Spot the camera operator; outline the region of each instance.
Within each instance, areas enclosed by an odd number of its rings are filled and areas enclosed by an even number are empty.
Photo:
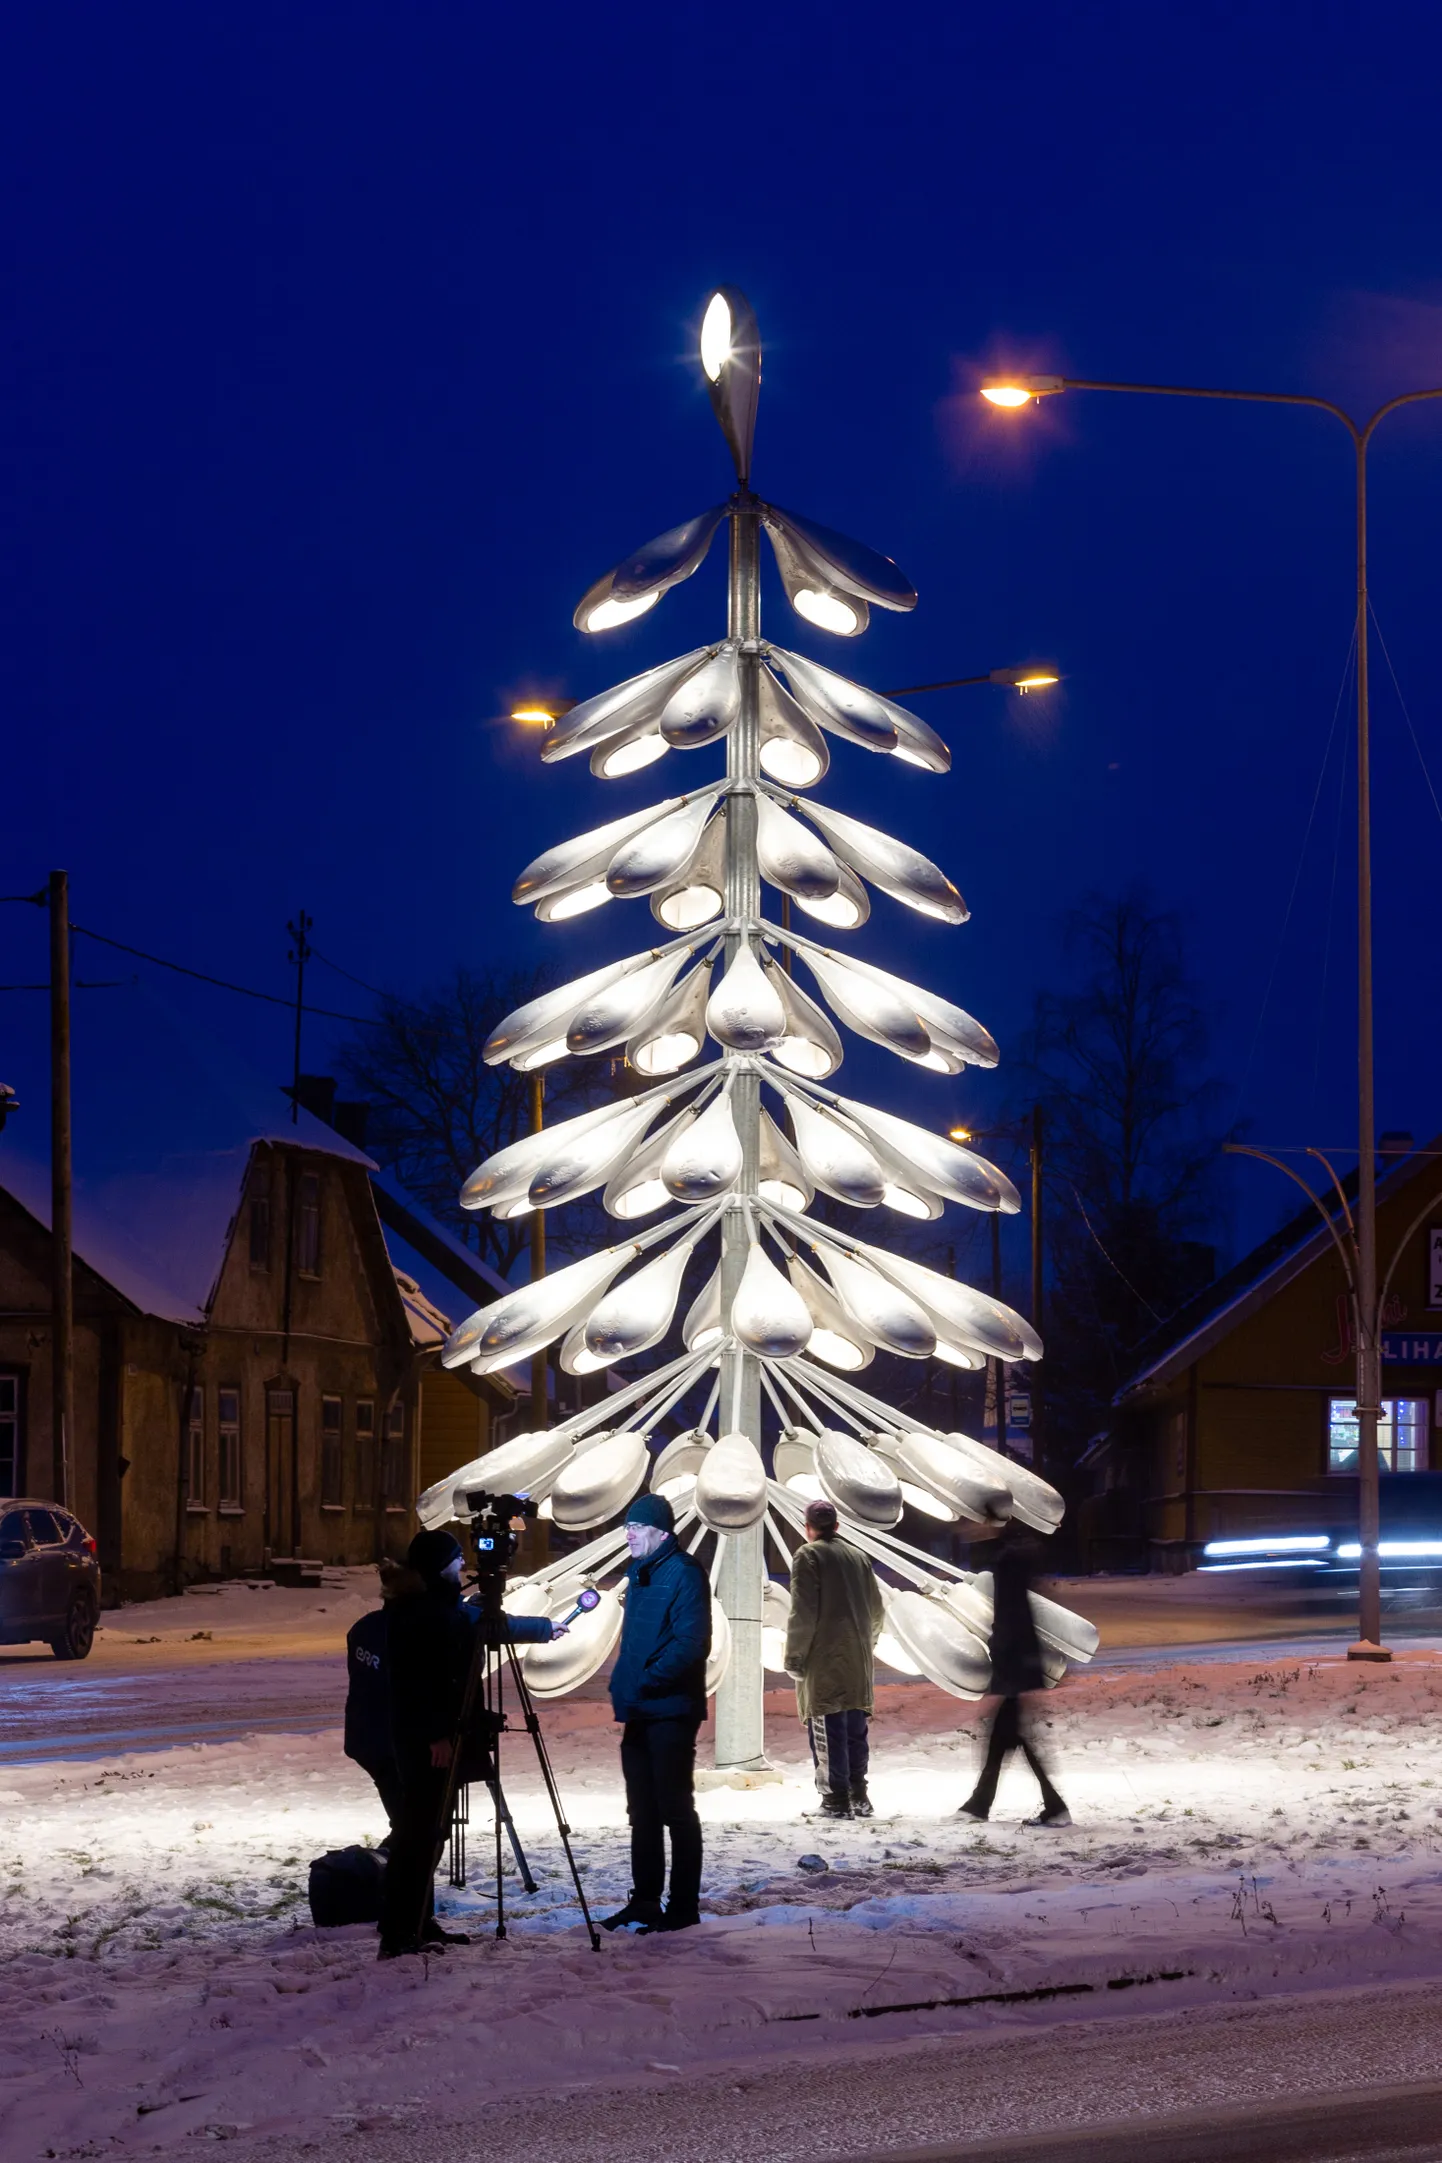
[[[382,1904],[379,1958],[387,1959],[466,1939],[443,1931],[433,1915],[433,1892],[418,1936],[418,1918],[437,1863],[444,1831],[438,1824],[480,1611],[461,1597],[462,1547],[448,1532],[426,1529],[411,1540],[405,1572],[396,1574],[385,1610],[393,1753],[399,1784],[399,1806],[392,1828]],[[506,1617],[506,1636],[514,1643],[549,1642],[565,1629],[543,1617]]]

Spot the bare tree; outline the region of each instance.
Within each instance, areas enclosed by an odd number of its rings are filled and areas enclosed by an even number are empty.
[[[1140,1342],[1213,1274],[1213,1254],[1206,1242],[1215,1217],[1222,1084],[1206,1072],[1208,1030],[1205,1009],[1187,968],[1181,921],[1141,888],[1116,897],[1092,893],[1069,915],[1065,942],[1074,982],[1066,991],[1039,993],[1023,1061],[1023,1086],[1046,1110],[1050,1271],[1046,1384],[1056,1440],[1082,1441],[1129,1370]]]
[[[496,1220],[489,1212],[462,1212],[457,1198],[464,1181],[485,1158],[529,1131],[530,1079],[505,1065],[486,1066],[482,1048],[498,1021],[544,988],[543,977],[460,967],[448,984],[417,1001],[385,1000],[378,1025],[344,1044],[337,1061],[347,1087],[372,1108],[366,1146],[403,1186],[504,1276],[529,1248],[529,1219]],[[597,1079],[588,1068],[550,1080],[547,1110],[561,1116],[582,1107],[578,1092],[593,1095]]]

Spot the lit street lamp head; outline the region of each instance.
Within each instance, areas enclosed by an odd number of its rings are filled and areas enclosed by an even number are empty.
[[[981,385],[980,395],[994,405],[1004,408],[1019,408],[1043,397],[1060,393],[1066,387],[1063,379],[1053,376],[1021,376],[1016,378]]]
[[[700,358],[712,405],[732,454],[737,476],[743,487],[748,486],[761,374],[761,345],[754,311],[743,293],[729,286],[715,290],[705,310],[700,337]]]
[[[1040,666],[997,669],[989,672],[991,682],[1011,688],[1023,695],[1032,690],[1054,687],[1061,680],[1056,672]]]

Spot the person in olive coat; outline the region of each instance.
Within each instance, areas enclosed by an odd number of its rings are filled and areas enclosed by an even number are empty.
[[[1024,1823],[1034,1827],[1065,1828],[1073,1821],[1024,1725],[1021,1698],[1044,1687],[1040,1645],[1030,1607],[1030,1591],[1037,1545],[1021,1527],[1011,1521],[995,1539],[992,1560],[993,1598],[990,1693],[1000,1700],[992,1720],[984,1765],[971,1796],[960,1807],[960,1813],[982,1822],[988,1818],[1006,1755],[1020,1748],[1038,1783],[1041,1795],[1041,1812]]]
[[[615,1718],[622,1725],[621,1760],[631,1832],[632,1890],[623,1908],[603,1921],[603,1927],[672,1931],[698,1925],[703,1846],[694,1799],[695,1741],[706,1712],[706,1672],[711,1642],[711,1593],[704,1570],[675,1540],[673,1508],[663,1495],[647,1493],[633,1501],[625,1522],[630,1561],[620,1644],[609,1686]],[[672,1840],[669,1898],[663,1910],[666,1831]]]
[[[806,1545],[792,1557],[790,1615],[784,1656],[786,1670],[797,1682],[798,1714],[807,1727],[824,1817],[873,1816],[867,1785],[869,1765],[869,1719],[873,1706],[874,1647],[884,1621],[884,1608],[872,1565],[860,1551],[840,1538],[838,1513],[828,1501],[810,1502],[806,1514]]]

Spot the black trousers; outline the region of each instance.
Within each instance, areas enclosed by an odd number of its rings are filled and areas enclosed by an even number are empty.
[[[427,1764],[405,1764],[400,1770],[398,1805],[392,1821],[381,1907],[380,1934],[385,1945],[403,1944],[414,1940],[422,1923],[434,1914],[434,1873],[446,1832],[436,1828],[447,1774]]]
[[[387,1847],[399,1820],[402,1808],[403,1788],[399,1769],[393,1759],[366,1768],[376,1788],[388,1822],[388,1834]]]
[[[699,1717],[625,1721],[622,1732],[621,1759],[631,1831],[632,1891],[634,1898],[660,1901],[666,1881],[665,1832],[671,1837],[670,1912],[691,1915],[698,1910],[703,1850],[701,1829],[694,1802],[694,1766]]]
[[[1064,1804],[1024,1727],[1021,1700],[1014,1695],[1001,1698],[991,1724],[986,1755],[982,1770],[969,1801],[970,1805],[987,1812],[991,1808],[1005,1758],[1013,1749],[1020,1749],[1039,1785],[1044,1810],[1062,1809]]]
[[[869,1716],[865,1711],[852,1709],[813,1717],[807,1724],[817,1784],[819,1790],[844,1798],[865,1781],[869,1765]]]

